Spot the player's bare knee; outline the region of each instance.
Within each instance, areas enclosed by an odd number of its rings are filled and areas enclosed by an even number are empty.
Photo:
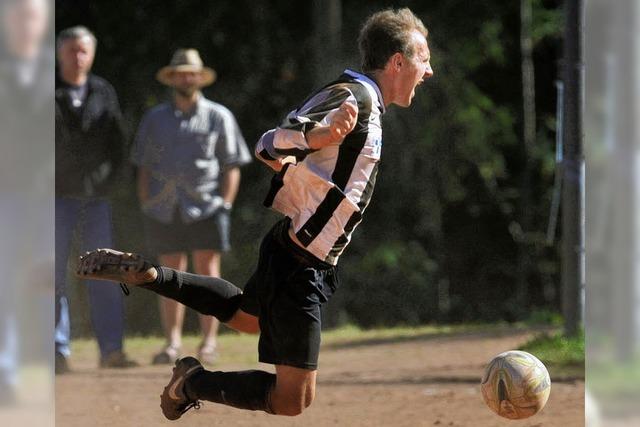
[[[283,398],[277,398],[272,400],[272,408],[275,414],[286,416],[296,416],[301,414],[306,408],[310,406],[313,400],[313,395],[307,393],[303,394],[290,394]]]
[[[277,415],[288,416],[295,416],[299,415],[304,411],[305,407],[305,402],[301,401],[291,401],[281,405],[273,409]]]
[[[305,409],[309,407],[313,402],[314,397],[315,397],[313,393],[310,393],[309,395],[308,393],[304,401],[304,405]]]

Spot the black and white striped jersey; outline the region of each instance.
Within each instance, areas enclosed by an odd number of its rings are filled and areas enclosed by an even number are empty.
[[[297,164],[288,164],[272,180],[270,191],[265,201],[265,205],[291,218],[291,225],[296,236],[311,254],[323,261],[334,265],[350,240],[352,232],[359,223],[372,195],[382,148],[381,115],[385,112],[381,93],[375,82],[365,75],[346,69],[340,77],[313,94],[298,108],[289,113],[281,125],[264,133],[256,145],[256,156],[262,160],[272,160],[292,155],[297,158]],[[305,134],[314,127],[328,122],[331,116],[344,101],[357,103],[358,109],[357,125],[339,144],[316,150],[309,149]]]

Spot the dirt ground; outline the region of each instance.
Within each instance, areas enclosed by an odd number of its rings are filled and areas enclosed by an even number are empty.
[[[366,342],[325,345],[321,352],[316,401],[301,415],[294,418],[275,417],[263,413],[243,411],[208,402],[199,410],[191,410],[178,421],[171,422],[164,419],[159,408],[159,395],[170,376],[171,368],[148,366],[126,370],[95,370],[93,358],[73,359],[74,373],[56,377],[56,426],[74,427],[123,426],[143,427],[160,425],[191,426],[429,426],[455,427],[462,426],[483,427],[488,426],[565,427],[584,426],[584,383],[582,379],[552,378],[551,398],[543,411],[528,420],[510,421],[497,416],[484,406],[479,389],[479,380],[484,365],[493,355],[516,347],[531,336],[526,332],[508,333],[478,333],[436,337],[428,336],[399,340],[373,340]],[[258,364],[225,364],[215,368],[222,370],[257,368],[273,371],[270,366]]]

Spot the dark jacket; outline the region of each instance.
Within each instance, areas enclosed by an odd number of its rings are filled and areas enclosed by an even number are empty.
[[[114,180],[124,162],[126,139],[122,115],[114,88],[106,80],[91,74],[88,79],[88,90],[86,99],[78,113],[71,105],[71,99],[67,91],[68,85],[56,75],[55,112],[55,156],[56,196],[87,197],[105,197],[114,191]]]

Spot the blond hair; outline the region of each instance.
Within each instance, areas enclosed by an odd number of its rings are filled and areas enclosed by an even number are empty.
[[[358,40],[362,64],[362,71],[367,72],[383,69],[391,56],[398,52],[408,57],[412,57],[415,53],[410,33],[415,30],[427,37],[428,31],[421,20],[408,8],[395,9],[388,9],[375,13],[368,18],[363,25]]]

